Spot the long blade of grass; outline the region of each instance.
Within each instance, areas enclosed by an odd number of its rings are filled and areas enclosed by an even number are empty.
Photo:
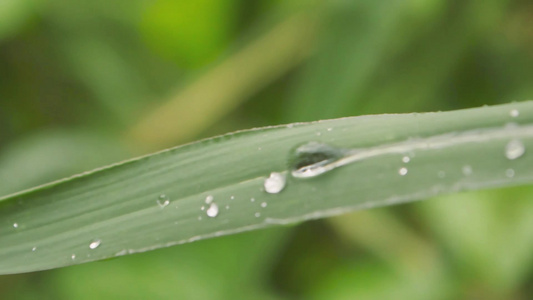
[[[533,102],[519,103],[449,112],[415,114],[366,116],[261,128],[220,136],[131,160],[0,198],[0,273],[4,274],[48,269],[146,251],[188,242],[281,224],[287,224],[339,214],[349,211],[422,199],[445,193],[533,183],[533,157],[526,150],[533,146]],[[311,178],[297,178],[290,176],[294,168],[288,162],[298,146],[310,142],[324,143],[346,155],[329,171]],[[272,171],[287,177],[286,186],[277,193],[266,193],[264,183]],[[315,153],[306,159],[311,163],[326,153]]]

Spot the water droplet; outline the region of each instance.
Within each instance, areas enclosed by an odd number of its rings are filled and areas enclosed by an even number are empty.
[[[201,206],[201,209],[202,211],[205,210],[205,206]]]
[[[75,260],[76,256],[75,254],[72,254],[71,257],[72,260]]]
[[[32,250],[33,252],[37,250],[37,247],[33,247]]]
[[[89,248],[91,249],[95,249],[101,245],[101,240],[97,239],[93,241],[89,244]]]
[[[14,223],[13,226],[14,228],[18,228],[19,224],[18,226],[18,223]]]
[[[261,214],[258,212],[256,214],[255,212],[255,217],[260,217]]]
[[[514,177],[515,173],[516,172],[512,169],[508,169],[505,171],[505,175],[510,178]]]
[[[439,171],[438,174],[439,179],[440,178],[444,178],[446,174],[444,171]]]
[[[316,135],[319,136],[321,135],[321,132],[316,132]]]
[[[505,152],[506,157],[510,160],[513,160],[518,158],[522,156],[525,152],[525,147],[523,143],[519,140],[515,139],[513,139],[506,145]]]
[[[403,167],[399,169],[398,173],[402,176],[406,175],[408,171],[408,169],[404,167]]]
[[[462,167],[462,171],[464,175],[468,176],[472,174],[472,167],[470,165],[466,165]]]
[[[250,200],[252,202],[256,201],[254,200],[256,199],[252,197]]]
[[[229,210],[230,206],[228,205],[226,205],[225,209],[226,207],[226,210]]]
[[[519,115],[519,111],[516,109],[512,109],[509,113],[511,117],[518,117]]]
[[[327,128],[327,131],[332,131],[334,129],[332,128]]]
[[[198,221],[201,221],[202,219],[202,217],[200,215],[198,218]]]
[[[231,196],[230,199],[233,200],[236,198],[233,196]]]
[[[214,203],[211,203],[209,208],[208,208],[206,212],[207,216],[212,217],[212,218],[217,216],[219,212],[218,205]]]
[[[283,174],[276,172],[272,172],[268,178],[264,181],[264,187],[266,192],[272,194],[276,194],[283,190],[285,186],[286,182],[285,174],[284,176]]]
[[[208,195],[205,200],[205,203],[208,204],[212,203],[212,202],[214,198],[212,195]]]
[[[325,144],[316,142],[309,142],[298,147],[291,153],[290,163],[292,170],[291,175],[297,178],[308,178],[317,176],[327,172],[335,168],[333,164],[336,161],[344,157],[348,152],[344,150],[335,148]]]
[[[258,147],[259,152],[261,150],[263,149],[260,147]]]
[[[170,203],[169,199],[165,194],[161,194],[158,199],[157,202],[158,206],[162,208],[166,207]]]
[[[267,203],[266,202],[262,202],[261,204],[261,208],[262,206],[263,208],[267,206]]]
[[[410,157],[409,156],[405,156],[402,158],[402,162],[406,163],[410,162]]]

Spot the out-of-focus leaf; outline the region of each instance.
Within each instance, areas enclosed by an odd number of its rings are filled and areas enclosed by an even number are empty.
[[[0,41],[6,38],[14,35],[22,28],[26,25],[35,17],[35,13],[37,4],[35,0],[2,0],[0,3]]]
[[[159,0],[152,3],[145,13],[141,27],[145,41],[160,53],[178,63],[181,67],[194,68],[200,67],[216,58],[229,43],[237,22],[238,7],[235,0],[226,1],[210,0]]]
[[[0,150],[0,195],[5,195],[62,178],[123,158],[125,154],[116,141],[94,133],[74,130],[47,130],[14,142]]]

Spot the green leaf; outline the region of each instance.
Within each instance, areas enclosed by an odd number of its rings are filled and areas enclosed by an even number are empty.
[[[146,251],[208,238],[282,224],[287,224],[339,214],[349,211],[422,199],[445,193],[533,183],[533,157],[527,152],[533,143],[533,101],[450,112],[356,117],[255,129],[226,135],[175,148],[89,172],[12,195],[0,198],[0,273],[4,274],[48,269]],[[325,144],[346,156],[322,163],[311,160],[316,166],[332,169],[320,175],[309,178],[295,178],[291,176],[292,167],[287,163],[297,147],[310,142]],[[287,176],[286,186],[278,193],[266,193],[264,183],[272,171]],[[217,214],[206,204],[211,198],[218,208]]]

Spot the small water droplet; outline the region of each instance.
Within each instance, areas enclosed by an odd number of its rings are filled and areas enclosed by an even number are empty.
[[[291,153],[290,161],[289,162],[292,168],[291,175],[297,178],[309,178],[321,175],[335,168],[332,164],[346,155],[347,151],[335,148],[323,143],[314,142],[310,142],[299,146]]]
[[[37,250],[37,247],[33,247],[32,250],[33,252]]]
[[[71,257],[72,260],[75,260],[76,256],[75,254],[72,254]]]
[[[158,199],[157,202],[158,206],[162,208],[166,207],[170,203],[169,199],[165,194],[161,194]]]
[[[511,117],[518,117],[519,115],[519,111],[516,109],[512,109],[509,113]]]
[[[404,167],[403,167],[399,169],[398,173],[402,176],[406,175],[408,173],[408,169]]]
[[[212,195],[208,195],[205,200],[205,203],[208,204],[212,203],[212,202],[214,198]]]
[[[508,169],[505,171],[505,175],[510,178],[514,177],[515,173],[516,172],[512,169]]]
[[[285,174],[284,176],[283,174],[276,172],[272,172],[268,178],[264,181],[264,187],[266,192],[272,194],[276,194],[280,192],[284,189],[286,182]]]
[[[406,163],[410,162],[410,157],[409,156],[405,156],[402,158],[402,162]]]
[[[327,131],[332,131],[334,129],[332,128],[327,128]]]
[[[219,212],[218,205],[214,203],[211,203],[209,208],[207,209],[206,213],[208,217],[212,217],[212,218],[217,216]]]
[[[513,160],[518,158],[522,156],[525,152],[525,147],[523,143],[519,140],[515,139],[513,139],[506,145],[505,152],[506,157],[510,160]]]
[[[258,212],[256,214],[255,212],[255,217],[260,217],[261,214]]]
[[[226,205],[225,209],[226,207],[226,210],[229,210],[230,206],[228,205]]]
[[[98,248],[101,244],[101,240],[97,239],[93,241],[89,244],[89,248],[91,249],[94,249]]]
[[[19,224],[18,226],[18,223],[13,223],[13,227],[16,228],[18,228]]]
[[[201,221],[202,219],[202,217],[200,215],[197,219],[199,220],[197,221]]]
[[[205,210],[205,206],[201,206],[201,209],[202,211]]]
[[[444,178],[446,175],[447,174],[443,171],[439,171],[438,173],[438,177],[440,178]]]
[[[254,200],[256,199],[252,197],[250,200],[252,202],[256,201]]]
[[[262,202],[261,204],[261,208],[262,206],[263,208],[267,206],[267,203],[266,202]]]
[[[230,199],[233,200],[236,198],[233,196],[231,196]]]
[[[321,135],[321,132],[316,132],[316,135],[319,136]]]
[[[260,147],[258,147],[259,152],[261,150],[263,149]]]
[[[470,165],[466,165],[462,167],[462,171],[464,175],[468,176],[472,174],[472,167]]]

